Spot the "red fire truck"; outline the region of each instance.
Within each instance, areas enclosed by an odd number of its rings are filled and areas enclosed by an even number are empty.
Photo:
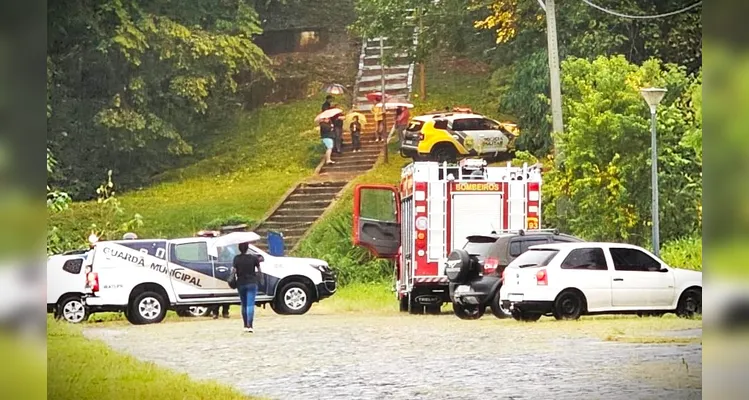
[[[463,248],[469,235],[496,232],[535,229],[540,228],[541,186],[541,166],[487,166],[485,161],[480,159],[464,159],[458,165],[433,162],[413,162],[402,169],[400,186],[360,184],[356,186],[354,196],[353,243],[371,250],[377,257],[394,259],[396,267],[394,275],[396,296],[400,303],[400,311],[413,313],[439,313],[443,302],[450,302],[447,278],[444,271],[447,256],[454,249]]]

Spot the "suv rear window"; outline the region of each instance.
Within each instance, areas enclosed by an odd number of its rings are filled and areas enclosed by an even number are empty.
[[[407,131],[413,132],[417,132],[420,131],[423,126],[424,122],[420,121],[411,121],[407,128]]]
[[[496,239],[492,237],[482,236],[468,236],[468,242],[464,245],[463,249],[471,255],[481,256],[485,256],[489,251],[492,246],[496,241]]]
[[[509,264],[508,267],[517,267],[521,268],[541,266],[546,265],[558,252],[558,250],[548,249],[532,249],[523,253]]]

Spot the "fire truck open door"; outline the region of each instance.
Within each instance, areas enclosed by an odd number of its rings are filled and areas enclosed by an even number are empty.
[[[380,258],[396,258],[401,243],[400,222],[400,201],[397,188],[389,185],[357,185],[354,192],[353,229],[353,244],[367,248]]]

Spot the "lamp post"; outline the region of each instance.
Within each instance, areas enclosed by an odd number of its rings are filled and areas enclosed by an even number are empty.
[[[651,116],[651,141],[652,193],[651,207],[652,209],[652,233],[653,251],[655,255],[659,257],[659,217],[658,194],[657,157],[656,134],[656,111],[657,107],[663,98],[667,90],[663,88],[641,88],[640,92],[650,108]]]

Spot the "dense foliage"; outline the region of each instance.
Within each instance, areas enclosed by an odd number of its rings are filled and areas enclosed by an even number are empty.
[[[110,169],[120,183],[129,186],[145,182],[150,175],[174,163],[176,157],[191,153],[205,130],[216,125],[241,106],[239,92],[250,89],[253,80],[269,76],[268,59],[251,39],[261,32],[256,12],[244,1],[203,0],[177,3],[162,0],[152,1],[93,0],[82,2],[59,2],[48,5],[48,145],[59,161],[59,168],[50,180],[64,188],[75,198],[88,197],[95,191],[97,178]]]
[[[642,86],[662,86],[669,90],[658,110],[657,121],[660,227],[662,241],[669,241],[701,232],[702,175],[701,106],[694,96],[702,90],[701,77],[688,76],[683,68],[650,60],[640,66],[630,63],[622,56],[598,57],[593,61],[571,58],[562,64],[566,131],[558,140],[565,159],[560,168],[553,168],[545,175],[544,216],[546,223],[574,233],[590,240],[621,241],[643,245],[650,240],[651,221],[650,114],[638,90]]]

